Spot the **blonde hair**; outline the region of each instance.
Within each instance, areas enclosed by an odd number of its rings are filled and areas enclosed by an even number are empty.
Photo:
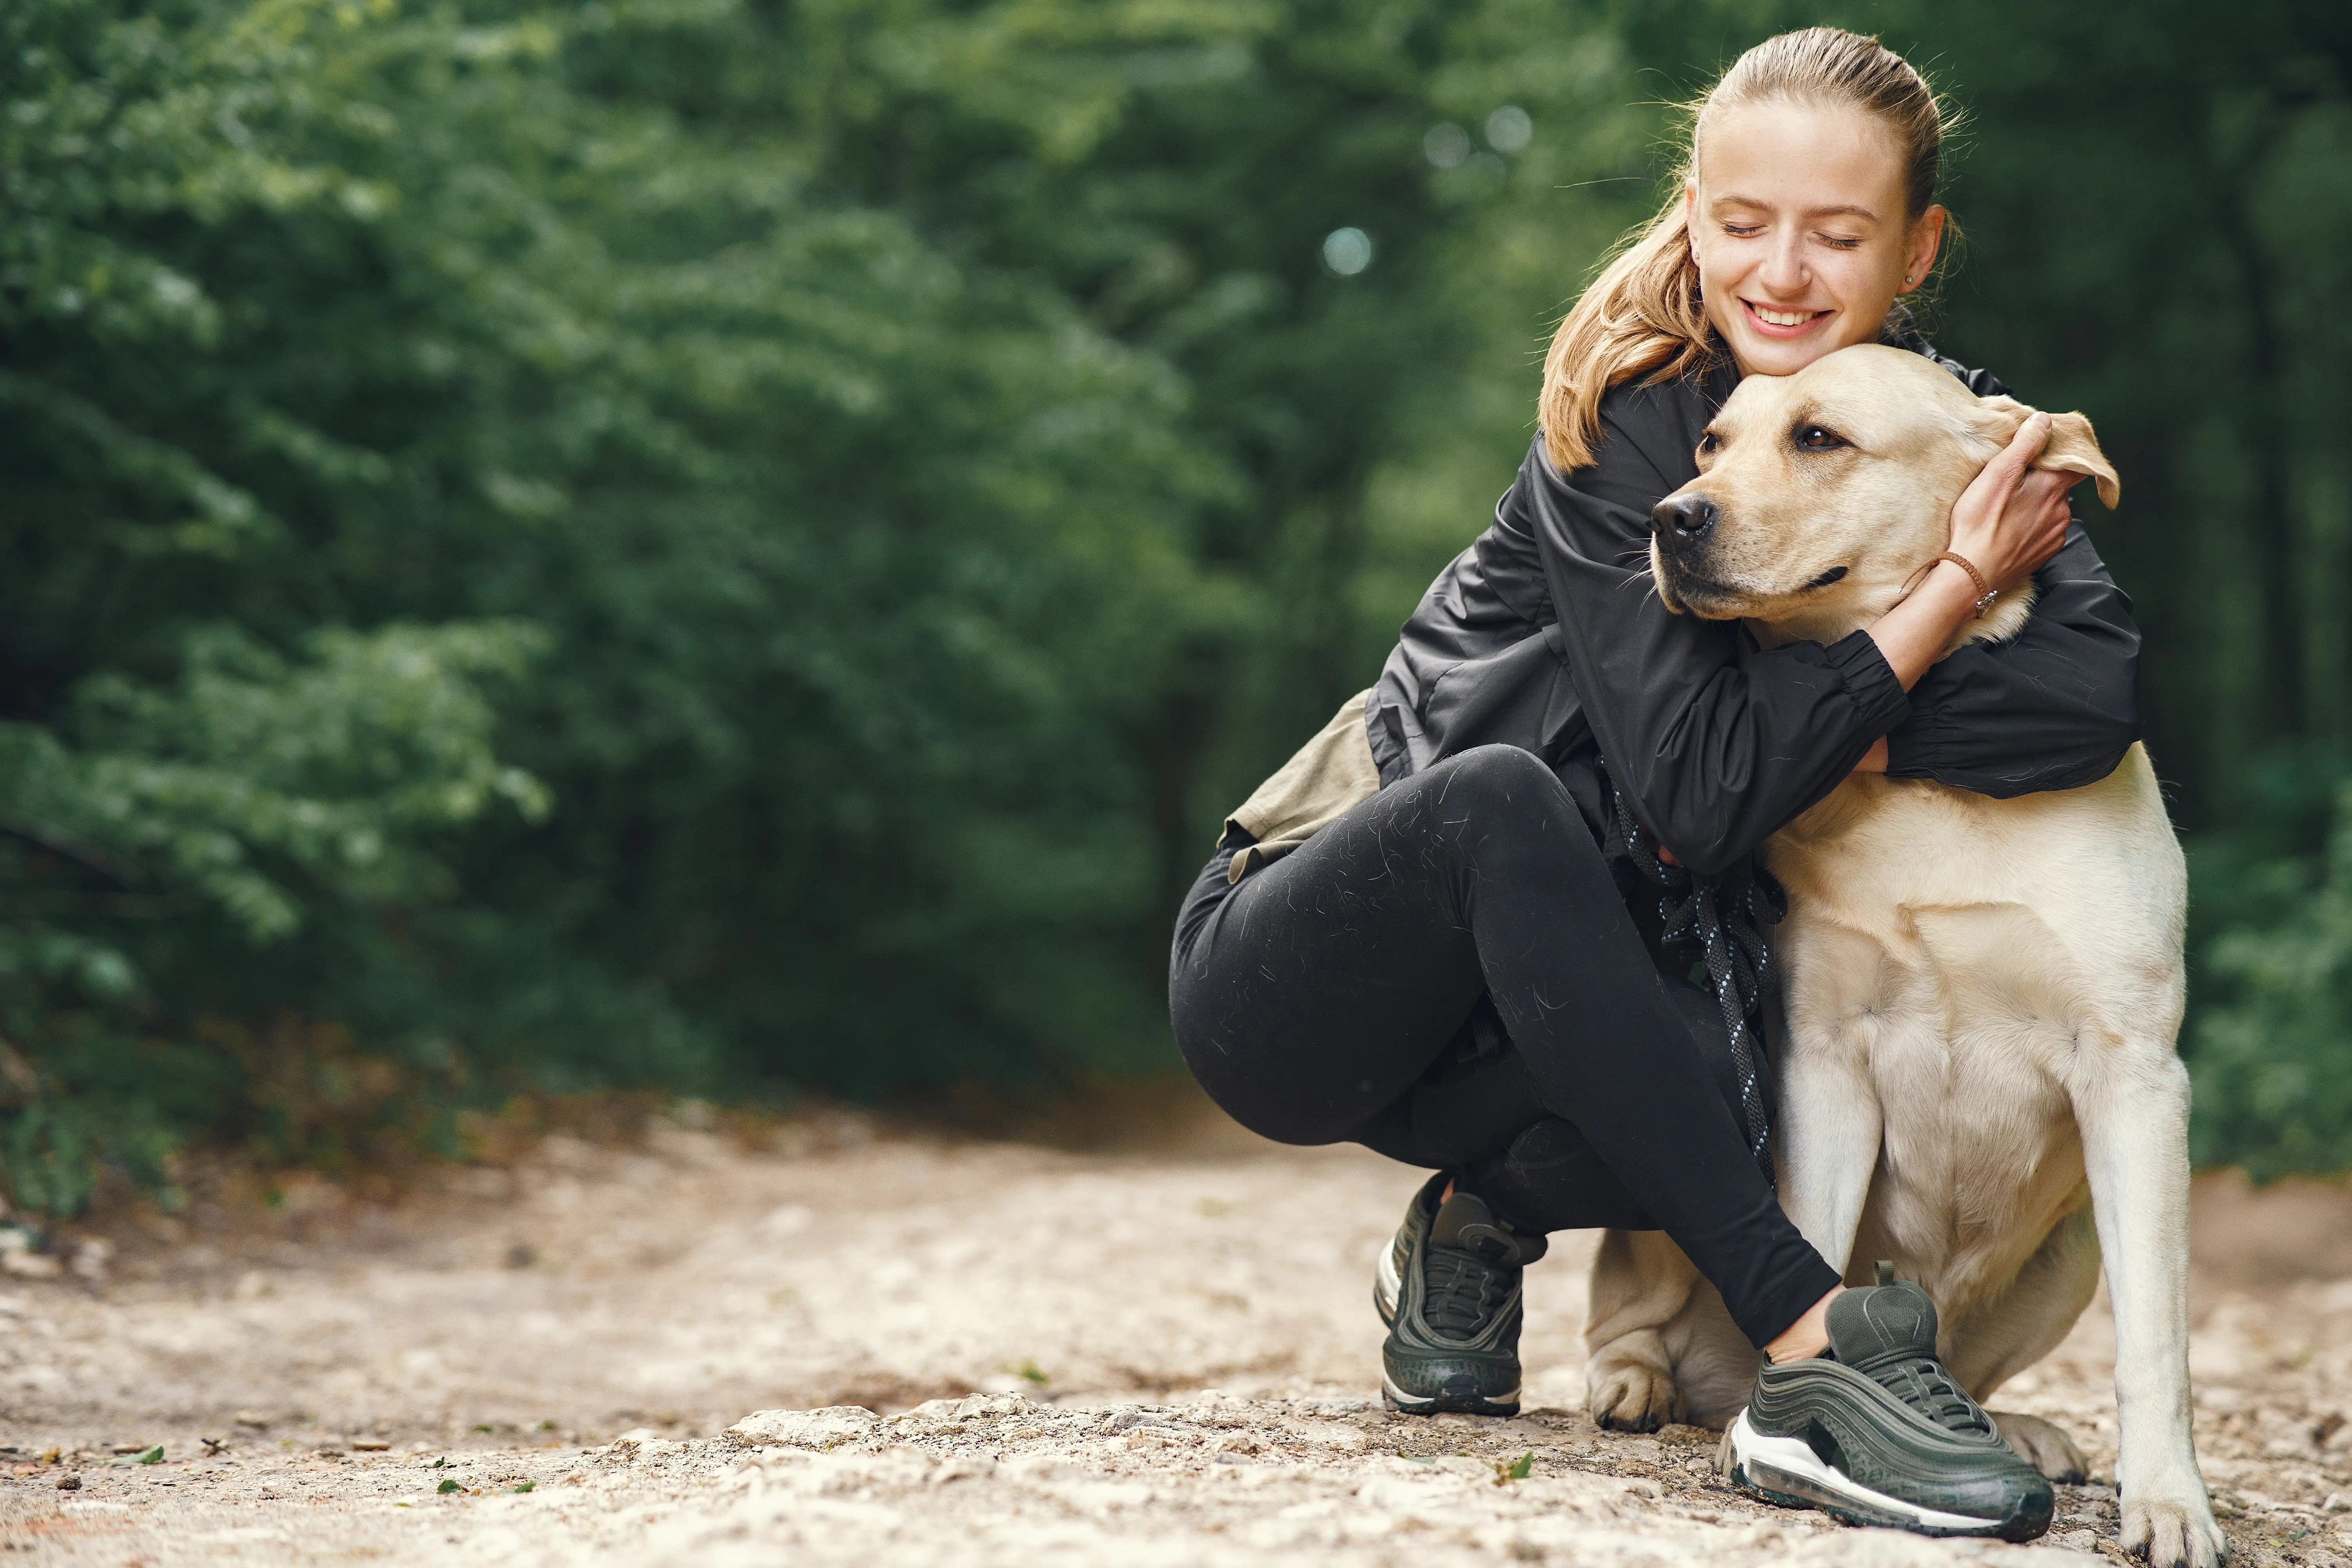
[[[1716,350],[1687,236],[1684,195],[1700,140],[1716,110],[1743,104],[1788,101],[1854,107],[1877,116],[1895,134],[1903,154],[1907,218],[1916,221],[1933,202],[1944,137],[1954,121],[1917,70],[1874,39],[1833,27],[1815,27],[1777,36],[1746,51],[1690,109],[1688,141],[1667,197],[1655,216],[1624,236],[1555,331],[1546,359],[1538,416],[1549,457],[1563,471],[1591,464],[1600,435],[1599,406],[1608,387],[1638,376],[1654,384],[1696,373],[1708,365]]]

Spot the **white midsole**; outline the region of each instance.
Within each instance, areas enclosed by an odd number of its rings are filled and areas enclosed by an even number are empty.
[[[1376,1289],[1377,1303],[1384,1318],[1392,1320],[1397,1310],[1402,1295],[1402,1281],[1394,1265],[1394,1249],[1392,1246],[1383,1248],[1379,1257],[1376,1270]]]
[[[1804,1479],[1831,1493],[1874,1509],[1898,1513],[1932,1528],[1983,1532],[1996,1521],[1926,1508],[1867,1489],[1828,1465],[1802,1439],[1759,1434],[1749,1424],[1744,1407],[1730,1429],[1735,1463],[1748,1470],[1750,1482],[1769,1486],[1770,1478],[1755,1474],[1756,1464]]]
[[[1384,1394],[1401,1407],[1410,1409],[1415,1406],[1433,1405],[1440,1402],[1434,1397],[1408,1395],[1399,1389],[1384,1373],[1381,1382]],[[1521,1385],[1516,1385],[1507,1392],[1483,1396],[1489,1404],[1515,1404],[1521,1398]]]

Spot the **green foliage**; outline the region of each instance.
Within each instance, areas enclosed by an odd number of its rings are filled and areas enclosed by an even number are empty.
[[[2203,1002],[2189,1041],[2197,1105],[2195,1152],[2202,1163],[2242,1163],[2259,1181],[2293,1172],[2352,1169],[2352,784],[2339,790],[2326,847],[2322,854],[2228,865],[2201,864],[2208,884],[2224,883],[2238,910],[2201,949]]]
[[[1475,533],[1526,443],[1542,333],[1603,246],[1654,201],[1660,99],[1796,15],[1755,0],[1625,7],[1517,0],[631,0],[582,6],[515,0],[27,0],[0,10],[0,1156],[13,1203],[68,1213],[107,1165],[168,1193],[171,1151],[192,1134],[331,1166],[401,1143],[456,1148],[455,1110],[527,1089],[868,1096],[1166,1063],[1160,999],[1168,915],[1223,811],[1374,668],[1433,572]],[[2283,1],[2216,36],[2184,2],[2095,17],[2001,4],[1858,5],[1843,18],[1936,60],[1979,118],[1955,195],[1978,239],[1943,331],[2037,401],[2091,409],[2125,469],[2131,510],[2103,534],[2149,625],[2155,746],[2200,829],[2242,815],[2244,759],[2289,741],[2352,742],[2333,600],[2352,534],[2331,431],[2347,397],[2326,306],[2341,257],[2342,25]],[[1370,266],[1336,273],[1323,240],[1342,227],[1370,237]],[[1507,105],[1533,136],[1486,133]]]
[[[17,1202],[72,1208],[94,1154],[152,1177],[178,1133],[202,1128],[282,1158],[356,1159],[383,1136],[437,1137],[448,1105],[530,1087],[874,1092],[1158,1060],[1160,928],[1209,809],[1349,681],[1362,495],[1407,385],[1459,360],[1463,294],[1430,286],[1448,214],[1495,205],[1503,164],[1435,179],[1418,153],[1458,21],[1433,5],[1195,5],[413,6],[379,0],[45,0],[0,17],[8,225],[0,226],[0,392],[20,435],[0,457],[12,576],[0,627],[0,820],[9,827],[0,984]],[[1322,236],[1346,223],[1379,236],[1377,265],[1344,280],[1318,263]]]

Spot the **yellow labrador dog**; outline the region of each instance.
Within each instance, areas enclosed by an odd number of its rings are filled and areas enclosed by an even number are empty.
[[[1883,1258],[1936,1300],[1946,1363],[1980,1401],[2057,1344],[2093,1296],[2104,1255],[2116,1321],[2123,1542],[2163,1567],[2215,1564],[2224,1552],[2192,1447],[2187,1359],[2188,1079],[2173,1046],[2184,1003],[2185,870],[2146,751],[2137,745],[2107,779],[2074,790],[1999,800],[1937,784],[1855,774],[1768,843],[1765,859],[1790,894],[1780,935],[1787,1029],[1777,1123],[1780,1199],[1801,1232],[1856,1284]],[[2008,397],[1979,398],[1919,354],[1867,344],[1832,353],[1791,378],[1747,377],[1706,430],[1696,480],[1661,504],[1701,523],[1652,555],[1658,591],[1671,608],[1715,619],[1745,618],[1764,645],[1836,640],[1884,615],[1947,543],[1953,500],[2032,412]],[[1594,1265],[1588,1332],[1590,1409],[1605,1426],[1645,1429],[1673,1419],[1722,1426],[1744,1401],[1758,1360],[1712,1290],[1662,1234],[1609,1232]],[[2089,475],[2110,507],[2118,483],[2082,415],[2060,414],[2040,466]],[[2064,1433],[2029,1415],[1997,1415],[2003,1436],[2053,1479],[2080,1479],[2084,1461]],[[1954,643],[2013,636],[2031,611],[2031,587],[2004,596]]]

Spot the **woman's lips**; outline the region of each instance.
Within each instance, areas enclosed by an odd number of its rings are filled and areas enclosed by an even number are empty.
[[[1828,310],[1783,310],[1758,306],[1755,302],[1742,299],[1741,302],[1748,324],[1764,337],[1785,340],[1801,337],[1818,327],[1834,312]],[[1769,310],[1778,320],[1768,320],[1765,312]]]

